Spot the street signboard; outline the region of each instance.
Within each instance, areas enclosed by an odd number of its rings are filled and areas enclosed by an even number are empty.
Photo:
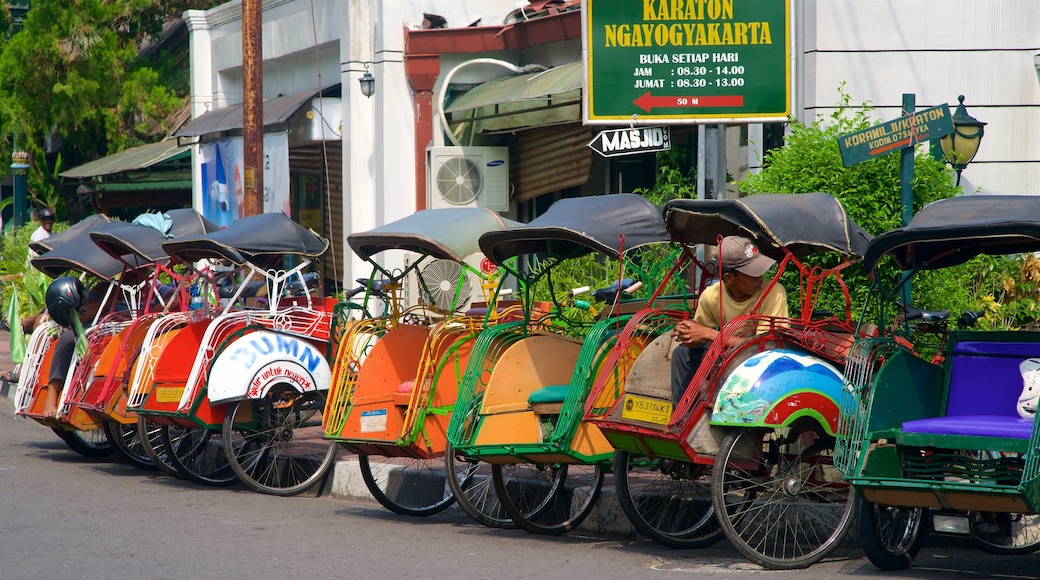
[[[954,130],[948,104],[944,103],[938,106],[920,110],[913,114],[873,126],[864,130],[839,136],[838,143],[844,167],[846,167],[907,147],[926,141],[939,138],[949,134]]]
[[[604,157],[611,157],[667,150],[671,149],[670,130],[668,126],[649,127],[603,130],[587,145]]]
[[[587,124],[648,123],[706,123],[787,121],[792,113],[793,31],[791,0],[585,0],[583,7],[583,44],[586,56],[586,80],[583,95],[583,119]]]

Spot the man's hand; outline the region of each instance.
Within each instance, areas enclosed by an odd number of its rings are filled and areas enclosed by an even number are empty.
[[[703,347],[707,343],[714,340],[718,335],[718,331],[700,324],[691,320],[685,320],[678,323],[671,333],[681,345],[691,348],[698,348]]]

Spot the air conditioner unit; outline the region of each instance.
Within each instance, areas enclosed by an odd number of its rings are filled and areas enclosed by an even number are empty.
[[[501,212],[509,211],[510,180],[509,175],[509,151],[507,147],[474,146],[470,147],[448,146],[429,147],[427,154],[427,207],[431,209],[457,207],[479,207]]]

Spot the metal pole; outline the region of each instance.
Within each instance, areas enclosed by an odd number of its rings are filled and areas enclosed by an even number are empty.
[[[900,153],[900,186],[902,209],[902,225],[907,226],[913,216],[913,197],[912,184],[914,176],[914,162],[915,146],[912,142],[909,146],[903,148]],[[903,116],[910,116],[915,112],[916,104],[915,94],[902,94],[902,106]]]
[[[19,150],[18,143],[18,135],[16,131],[13,136],[12,151],[12,163],[10,167],[13,175],[13,227],[19,227],[28,223],[28,199],[27,176],[29,155],[27,151]],[[29,0],[19,0],[7,3],[7,8],[12,18],[8,34],[8,38],[21,31],[27,14],[31,6]]]
[[[19,150],[17,144],[17,134],[15,134],[12,155],[12,163],[10,167],[12,171],[14,201],[13,206],[13,218],[12,222],[14,227],[20,227],[29,223],[28,208],[28,198],[27,175],[29,167],[28,161],[29,157],[28,152]]]
[[[904,227],[908,225],[913,215],[913,195],[912,184],[914,176],[914,166],[915,144],[912,140],[911,143],[900,151],[900,187],[902,210],[902,223]],[[913,115],[916,108],[916,101],[915,94],[902,94],[902,108],[903,116]],[[912,304],[911,280],[907,277],[903,289],[904,294],[903,298],[905,304]]]
[[[244,208],[243,215],[249,216],[263,213],[263,116],[262,103],[263,99],[262,66],[263,62],[262,49],[262,0],[242,0],[242,53],[243,75],[243,165]]]

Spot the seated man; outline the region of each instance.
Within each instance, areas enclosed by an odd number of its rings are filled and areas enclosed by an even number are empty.
[[[72,323],[71,316],[77,316],[83,326],[89,325],[94,319],[102,304],[104,293],[94,290],[88,292],[77,278],[62,277],[57,279],[48,287],[46,297],[47,310],[53,320],[65,328],[56,342],[49,372],[47,385],[43,388],[45,393],[44,417],[53,418],[57,414],[59,398],[74,355],[77,336]]]
[[[730,236],[724,238],[720,246],[721,277],[719,282],[706,288],[700,296],[693,319],[680,322],[671,333],[679,344],[673,351],[671,365],[671,383],[673,403],[678,404],[693,378],[710,343],[718,337],[720,328],[733,319],[749,313],[759,300],[765,285],[764,274],[777,262],[761,253],[752,241],[744,237]],[[788,318],[787,294],[781,285],[775,284],[755,314]]]

